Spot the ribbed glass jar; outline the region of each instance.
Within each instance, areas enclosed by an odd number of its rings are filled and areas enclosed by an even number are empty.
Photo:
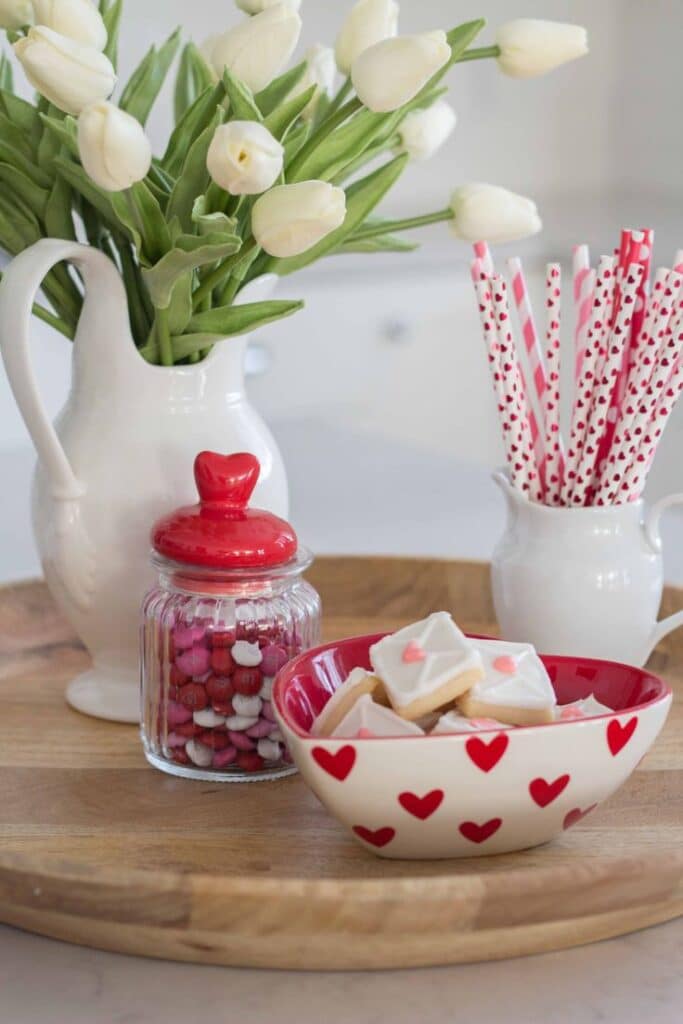
[[[275,721],[270,698],[274,675],[287,661],[319,641],[321,607],[318,593],[301,576],[313,560],[306,550],[300,547],[296,559],[284,565],[260,569],[214,569],[174,563],[155,553],[152,561],[158,572],[158,583],[147,595],[143,605],[141,646],[142,738],[148,762],[163,771],[183,777],[216,781],[255,781],[280,778],[295,771]]]

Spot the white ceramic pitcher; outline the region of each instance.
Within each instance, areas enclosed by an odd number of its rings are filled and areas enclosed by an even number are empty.
[[[164,512],[196,500],[192,485],[192,463],[199,450],[251,451],[261,462],[261,475],[254,497],[255,504],[287,517],[288,495],[284,465],[272,435],[245,397],[243,363],[248,338],[229,339],[215,346],[209,356],[197,365],[169,368],[150,365],[138,354],[130,333],[125,290],[114,264],[97,250],[73,242],[46,239],[19,254],[7,269],[0,285],[0,345],[10,384],[39,456],[32,497],[34,533],[50,591],[93,657],[93,668],[71,682],[66,695],[71,705],[86,714],[129,723],[139,719],[138,621],[141,598],[153,581],[148,561],[150,524]],[[72,261],[82,273],[86,296],[73,347],[73,384],[65,406],[53,428],[41,402],[28,356],[32,304],[45,274],[62,259]],[[275,280],[272,276],[254,282],[240,293],[240,302],[268,298]]]
[[[657,643],[672,630],[683,625],[683,610],[658,623],[657,619],[663,590],[662,546],[658,523],[665,508],[683,501],[683,493],[665,498],[647,512],[642,501],[611,507],[579,508],[553,508],[533,503],[511,486],[504,471],[493,476],[507,498],[509,518],[506,531],[492,558],[492,579],[495,610],[503,636],[508,640],[532,642],[543,653],[603,658],[643,666]]]

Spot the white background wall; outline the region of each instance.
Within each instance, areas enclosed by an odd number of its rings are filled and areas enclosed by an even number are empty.
[[[572,243],[589,241],[595,254],[611,250],[621,226],[654,225],[658,238],[657,262],[669,263],[676,245],[683,245],[682,187],[683,137],[678,128],[681,87],[680,41],[683,31],[683,4],[675,0],[539,0],[522,4],[494,0],[465,4],[451,0],[402,0],[402,30],[450,26],[483,13],[489,19],[481,43],[492,41],[495,26],[512,16],[540,16],[586,24],[590,34],[591,56],[538,81],[513,81],[501,75],[493,62],[465,64],[451,73],[451,99],[460,116],[456,133],[435,161],[410,168],[386,208],[402,215],[440,208],[456,183],[486,179],[534,196],[542,210],[546,230],[537,240],[514,247],[527,261],[536,290],[545,259],[567,258]],[[469,252],[440,226],[425,233],[421,252],[405,257],[342,257],[282,283],[280,295],[306,298],[305,312],[262,333],[258,341],[268,372],[252,380],[251,393],[281,439],[293,473],[295,511],[321,547],[399,546],[409,531],[362,536],[362,509],[355,533],[342,535],[342,519],[327,528],[306,514],[314,505],[330,450],[323,439],[356,438],[378,461],[398,466],[393,483],[387,480],[385,519],[394,517],[402,462],[425,464],[435,479],[451,481],[448,502],[457,503],[465,482],[478,503],[495,502],[485,474],[501,457],[494,411],[466,271]],[[25,514],[31,457],[27,436],[0,371],[0,470],[11,483],[0,513],[0,576],[36,572]],[[121,76],[124,80],[150,44],[181,24],[197,42],[240,17],[229,0],[130,0],[122,40]],[[69,385],[69,343],[47,331],[37,331],[36,363],[48,407],[56,413]],[[500,521],[482,519],[479,539],[415,532],[404,543],[416,550],[436,548],[450,554],[487,554]],[[683,488],[679,454],[683,414],[680,408],[661,449],[651,482],[652,494]],[[304,0],[302,52],[315,41],[331,41],[348,3]],[[171,119],[167,94],[150,124],[159,148]],[[358,449],[335,448],[335,459],[348,459],[340,469],[352,481]],[[565,344],[571,346],[571,323],[566,323]]]

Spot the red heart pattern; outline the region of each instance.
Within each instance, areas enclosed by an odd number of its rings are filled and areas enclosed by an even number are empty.
[[[616,756],[628,743],[635,732],[638,722],[638,717],[634,716],[622,725],[618,719],[613,719],[608,723],[606,735],[608,745],[612,756]]]
[[[312,751],[313,758],[320,767],[338,781],[343,781],[348,777],[354,766],[356,759],[356,752],[353,746],[345,745],[337,750],[334,754],[322,747],[314,747]]]
[[[486,841],[498,831],[502,824],[502,819],[498,818],[494,818],[482,824],[469,821],[464,822],[459,825],[459,831],[465,838],[474,843],[480,844]]]
[[[541,777],[534,779],[529,785],[529,791],[532,798],[539,807],[544,808],[553,802],[564,790],[567,786],[570,780],[570,774],[565,774],[550,782]]]
[[[420,797],[411,792],[404,792],[399,795],[398,800],[399,804],[410,814],[419,819],[424,821],[433,815],[441,804],[444,798],[444,792],[440,789],[436,789]]]
[[[390,827],[383,827],[376,830],[372,830],[360,825],[357,825],[352,827],[354,833],[365,842],[377,848],[382,848],[392,841],[395,835],[395,830]]]
[[[487,742],[479,737],[470,737],[466,743],[466,751],[471,760],[481,771],[489,772],[497,765],[503,756],[509,744],[509,736],[505,733],[500,733]]]
[[[572,827],[580,821],[597,807],[597,802],[584,809],[576,808],[568,812],[563,821],[563,829],[566,830]]]

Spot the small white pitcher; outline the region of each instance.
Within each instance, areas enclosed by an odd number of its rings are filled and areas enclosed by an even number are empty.
[[[577,508],[553,508],[533,503],[512,487],[504,471],[493,475],[507,498],[509,517],[506,531],[493,554],[492,571],[494,605],[503,636],[510,640],[531,642],[540,652],[607,659],[643,666],[659,641],[671,631],[683,624],[683,611],[657,622],[663,587],[662,547],[658,524],[665,508],[683,501],[683,493],[663,499],[647,513],[642,501],[611,507]]]

